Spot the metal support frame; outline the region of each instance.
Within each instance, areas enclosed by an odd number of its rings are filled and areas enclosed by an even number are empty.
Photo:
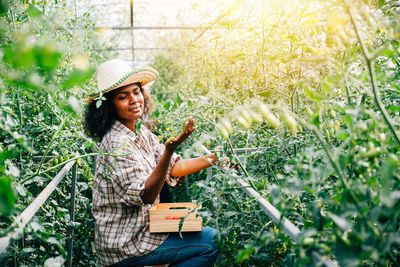
[[[98,26],[93,28],[96,30],[198,30],[203,28],[205,27],[193,26],[131,26],[133,27],[127,26],[122,26],[104,27]]]
[[[6,251],[6,250],[10,244],[11,239],[18,239],[22,237],[25,226],[27,225],[40,208],[46,201],[61,181],[67,174],[70,169],[73,168],[72,173],[71,205],[70,210],[70,219],[72,224],[74,217],[74,211],[76,179],[77,168],[75,160],[70,162],[66,163],[60,171],[49,183],[42,191],[32,202],[14,221],[5,231],[7,234],[0,238],[0,254]],[[71,245],[68,249],[68,258],[71,263],[72,261],[72,241]]]
[[[71,191],[70,202],[70,223],[72,224],[75,220],[75,208],[76,188],[77,169],[77,165],[76,162],[73,166],[72,171]],[[68,247],[67,254],[67,267],[71,267],[72,265],[73,247],[73,243],[74,227],[75,226],[71,225],[68,228],[70,237],[68,238],[67,243],[67,249]]]
[[[131,44],[132,60],[132,64],[134,64],[135,60],[135,55],[134,34],[133,28],[134,26],[134,19],[133,4],[133,0],[130,0],[130,23],[131,31],[130,29],[131,40]],[[131,67],[134,68],[134,66]]]

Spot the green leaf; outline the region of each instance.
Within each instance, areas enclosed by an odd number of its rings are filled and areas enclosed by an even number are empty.
[[[7,176],[4,176],[0,177],[0,214],[6,216],[10,215],[14,208],[14,207],[16,200],[16,196],[11,186],[11,179]]]
[[[182,103],[183,102],[178,93],[175,100],[175,103],[177,104],[177,108],[178,106],[179,108]]]
[[[34,17],[38,17],[42,16],[42,12],[39,11],[35,6],[31,5],[30,4],[26,11],[30,16],[36,18]]]
[[[248,249],[239,251],[238,255],[236,259],[236,263],[240,263],[248,259],[252,253],[253,253],[254,249],[253,245],[249,244],[250,245],[246,245],[247,248]]]
[[[9,6],[9,1],[7,0],[0,0],[0,15],[1,15],[5,14],[8,10]]]
[[[309,90],[308,88],[304,88],[305,94],[311,99],[317,102],[319,102],[323,100],[323,97],[321,95],[314,91]]]
[[[20,171],[18,167],[9,160],[6,160],[5,163],[7,167],[6,171],[5,172],[6,175],[11,175],[15,177],[19,177],[20,173]]]
[[[66,89],[76,85],[80,84],[84,82],[92,76],[95,70],[94,68],[90,68],[86,70],[77,69],[73,70],[68,76],[67,78],[63,83],[63,88]]]
[[[141,125],[142,125],[144,121],[142,120],[141,120],[136,124],[135,129],[135,134],[138,135],[140,131]]]
[[[16,44],[16,45],[5,47],[4,52],[3,58],[4,62],[9,64],[16,68],[22,68],[27,69],[31,68],[33,64],[35,59],[34,54],[32,50],[32,47],[27,44]]]
[[[163,107],[167,110],[169,110],[171,103],[170,102],[166,102]]]
[[[33,48],[33,52],[36,59],[36,63],[41,69],[50,71],[56,69],[58,66],[63,54],[57,49],[57,45],[53,42],[49,41],[44,42],[44,43],[37,45]]]
[[[154,111],[153,112],[151,116],[157,118],[159,117],[160,113],[158,109],[157,109]]]
[[[96,108],[99,108],[100,107],[102,103],[102,99],[98,99],[94,101],[96,101]]]

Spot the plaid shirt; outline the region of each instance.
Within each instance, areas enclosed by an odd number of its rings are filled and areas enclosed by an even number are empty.
[[[103,137],[100,146],[104,153],[111,153],[125,156],[116,157],[112,156],[98,156],[96,163],[96,172],[93,187],[93,198],[92,211],[96,220],[95,227],[95,242],[98,259],[98,266],[107,266],[128,258],[140,256],[153,251],[166,240],[169,234],[149,233],[149,216],[148,211],[153,204],[144,204],[141,197],[144,191],[146,181],[159,161],[164,150],[164,145],[159,143],[157,136],[152,133],[142,124],[138,136],[120,122],[116,120],[112,127]],[[176,186],[177,180],[169,175],[171,169],[181,157],[174,153],[170,162],[166,181],[172,186]],[[155,203],[160,202],[157,196]]]

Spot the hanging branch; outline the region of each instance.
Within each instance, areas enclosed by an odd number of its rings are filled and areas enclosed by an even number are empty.
[[[395,128],[390,116],[387,112],[380,98],[379,89],[377,85],[376,77],[374,69],[374,62],[375,56],[371,56],[368,51],[366,47],[363,39],[360,34],[358,27],[355,21],[349,5],[347,1],[345,0],[344,3],[346,9],[350,17],[351,22],[353,26],[362,50],[363,55],[366,61],[369,73],[370,78],[375,102],[383,117],[385,122],[388,126],[394,137],[397,143],[400,145],[400,139],[396,132]]]

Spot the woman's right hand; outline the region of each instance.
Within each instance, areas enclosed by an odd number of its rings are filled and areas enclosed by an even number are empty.
[[[185,122],[184,127],[182,132],[179,136],[169,140],[167,140],[165,144],[165,148],[167,151],[174,152],[178,146],[186,140],[192,133],[196,128],[194,125],[195,120],[191,117]]]

